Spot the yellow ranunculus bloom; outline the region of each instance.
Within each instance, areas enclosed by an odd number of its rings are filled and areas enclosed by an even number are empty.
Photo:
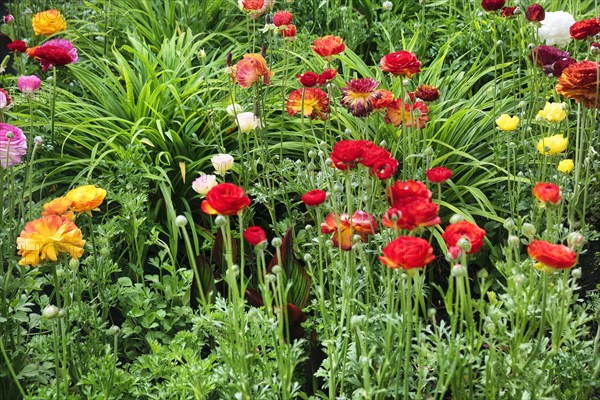
[[[41,35],[48,36],[65,30],[67,26],[66,22],[59,11],[54,9],[44,11],[36,14],[32,16],[32,24],[35,35]]]
[[[519,123],[519,118],[516,116],[511,117],[507,114],[503,114],[495,121],[496,123],[498,128],[504,131],[512,131],[516,130]]]
[[[573,169],[574,167],[574,163],[572,159],[563,159],[558,165],[557,169],[561,172],[566,174],[570,173]]]
[[[72,201],[71,209],[75,212],[85,212],[91,215],[91,210],[97,210],[100,205],[103,201],[107,193],[105,189],[99,188],[93,185],[85,185],[73,189],[66,194],[66,198]]]
[[[552,123],[554,122],[558,123],[565,119],[567,113],[564,108],[564,103],[546,103],[544,109],[539,111],[536,116],[536,120],[545,120]]]
[[[557,134],[540,140],[537,145],[537,148],[540,153],[547,155],[553,155],[561,153],[565,151],[567,147],[568,143],[568,138],[566,138],[561,134]]]

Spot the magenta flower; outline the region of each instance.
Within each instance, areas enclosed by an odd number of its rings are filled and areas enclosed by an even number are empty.
[[[36,75],[30,75],[28,76],[20,76],[18,79],[18,87],[20,91],[27,94],[35,92],[40,89],[41,81]]]
[[[5,123],[0,123],[0,167],[5,168],[21,163],[22,161],[21,157],[27,154],[27,145],[26,138],[21,129]]]
[[[35,50],[32,54],[33,57],[38,60],[43,72],[56,66],[60,67],[77,62],[78,58],[77,50],[69,40],[63,39],[54,39],[46,42],[37,48]]]

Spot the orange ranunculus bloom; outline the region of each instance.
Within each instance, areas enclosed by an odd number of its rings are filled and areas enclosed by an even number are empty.
[[[290,95],[287,101],[287,113],[291,116],[301,113],[311,119],[317,119],[326,120],[326,114],[330,112],[329,102],[329,98],[326,92],[318,88],[295,89]],[[302,107],[302,93],[304,89],[304,103]]]
[[[341,37],[338,37],[333,35],[329,35],[316,39],[311,47],[318,55],[325,58],[329,58],[342,52],[345,50],[345,46]]]
[[[380,59],[380,69],[385,72],[388,72],[396,76],[404,76],[410,79],[415,74],[420,72],[421,63],[413,53],[404,50],[388,54]]]
[[[533,189],[533,194],[540,202],[542,207],[549,203],[553,205],[557,205],[562,199],[560,188],[556,185],[552,183],[545,183],[541,182],[537,183]]]
[[[407,127],[424,128],[427,121],[429,121],[427,106],[423,102],[418,101],[413,104],[403,103],[401,99],[397,99],[391,103],[388,107],[385,119],[385,123],[392,124],[396,127],[400,126],[401,124],[405,124]]]
[[[445,242],[448,247],[457,246],[458,241],[463,237],[467,238],[471,245],[471,249],[466,254],[474,254],[480,250],[484,243],[485,231],[474,224],[464,220],[457,223],[451,224],[447,226],[442,236]]]
[[[321,232],[327,234],[331,233],[334,246],[346,251],[351,250],[353,235],[358,234],[363,242],[367,242],[367,236],[375,233],[378,229],[378,225],[374,217],[370,214],[359,210],[354,213],[351,218],[346,213],[339,215],[333,213],[329,214],[321,225]]]
[[[378,96],[372,100],[373,108],[376,110],[382,109],[386,109],[394,100],[394,96],[392,92],[387,90],[381,89],[376,90],[376,92],[380,95]]]
[[[574,99],[578,103],[582,101],[586,107],[593,108],[600,108],[600,63],[592,61],[586,60],[568,66],[562,73],[558,80],[558,84],[556,86],[556,90],[558,94]]]
[[[435,259],[432,246],[425,240],[421,238],[408,236],[402,236],[389,243],[382,251],[384,255],[379,257],[380,261],[384,264],[393,269],[401,268],[405,270],[410,270],[421,269]]]
[[[59,11],[54,9],[49,10],[45,11],[33,15],[32,20],[32,24],[35,35],[43,35],[48,36],[65,30],[67,26],[66,22]]]
[[[219,214],[226,215],[235,215],[240,211],[249,206],[251,202],[244,189],[233,184],[229,183],[220,183],[209,190],[209,191],[206,195],[206,199],[201,204],[202,211],[210,215],[215,215]]]
[[[30,265],[35,267],[42,261],[50,260],[57,261],[59,253],[66,253],[70,254],[72,258],[77,259],[81,257],[84,251],[83,247],[86,243],[82,238],[82,234],[80,230],[73,222],[66,218],[56,215],[50,215],[30,222],[26,224],[25,228],[17,239],[18,254],[22,257],[18,265]]]
[[[47,203],[43,207],[44,211],[42,212],[42,216],[46,216],[55,215],[66,217],[70,220],[74,220],[74,213],[70,209],[73,203],[74,202],[66,197],[58,197]]]
[[[107,193],[105,189],[99,188],[94,185],[85,185],[73,189],[66,194],[66,198],[72,201],[71,209],[75,212],[85,212],[91,216],[91,211],[98,211],[98,208],[103,201]]]
[[[258,82],[262,81],[266,85],[270,85],[270,79],[274,74],[268,69],[266,61],[262,55],[258,54],[245,54],[242,60],[237,63],[235,67],[235,74],[237,81],[242,88],[248,88]]]
[[[533,240],[528,247],[528,255],[537,262],[534,266],[538,269],[545,272],[554,272],[558,270],[570,269],[575,265],[577,256],[576,252],[564,245],[556,245],[540,240]]]
[[[439,207],[437,204],[421,199],[415,199],[415,200],[405,205],[398,208],[392,207],[383,215],[382,220],[384,226],[394,229],[401,229],[412,230],[418,227],[424,227],[436,225],[441,223],[441,220],[438,215]],[[394,222],[394,216],[396,219]]]

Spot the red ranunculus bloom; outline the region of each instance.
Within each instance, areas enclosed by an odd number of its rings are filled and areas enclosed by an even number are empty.
[[[560,77],[566,68],[573,64],[576,64],[577,62],[575,59],[571,58],[567,58],[556,61],[553,65],[551,71],[546,73],[552,73],[554,77]]]
[[[421,269],[435,259],[432,246],[425,240],[421,238],[408,236],[402,236],[389,243],[382,251],[384,255],[379,257],[380,261],[389,267],[394,269],[401,268],[407,270]]]
[[[406,204],[396,207],[392,207],[383,215],[382,219],[383,225],[389,228],[412,230],[418,227],[425,227],[440,224],[441,220],[438,215],[439,206],[433,203],[429,200],[425,201],[421,199],[415,198],[414,200]]]
[[[527,19],[528,20],[532,22],[540,22],[544,20],[545,18],[545,11],[543,7],[541,5],[537,4],[533,4],[528,7],[528,8],[525,15]]]
[[[332,161],[335,168],[342,170],[355,167],[358,163],[362,161],[362,156],[367,143],[370,143],[364,140],[341,140],[334,145],[331,153],[330,154],[330,158]]]
[[[63,39],[53,39],[35,48],[29,56],[38,60],[43,72],[54,67],[59,67],[74,63],[78,60],[78,56],[77,51],[70,41]]]
[[[322,57],[329,58],[334,55],[337,55],[345,50],[345,46],[341,37],[333,36],[333,35],[329,35],[316,39],[311,47],[318,55]]]
[[[267,237],[265,231],[261,227],[257,226],[251,226],[246,229],[243,234],[244,238],[247,242],[253,246],[257,246],[259,244],[267,241]]]
[[[560,202],[562,198],[560,188],[556,185],[552,183],[545,183],[541,182],[537,183],[533,189],[533,193],[535,197],[539,200],[541,204],[545,205],[550,202],[552,205],[556,205]]]
[[[341,104],[351,112],[353,116],[362,117],[366,117],[373,109],[373,101],[381,95],[376,90],[380,83],[371,78],[356,78],[346,83],[347,86],[341,88],[342,94]]]
[[[295,39],[297,32],[296,26],[293,24],[288,24],[285,29],[281,29],[280,32],[281,34],[285,39],[293,41]]]
[[[570,28],[570,34],[573,39],[578,40],[583,40],[589,37],[592,37],[599,33],[600,33],[600,21],[597,18],[575,22]]]
[[[242,88],[249,88],[255,84],[262,81],[266,85],[270,85],[270,78],[274,74],[268,69],[266,61],[262,55],[258,54],[245,54],[242,60],[238,62],[234,68],[237,81]]]
[[[241,10],[246,12],[250,18],[255,19],[262,15],[270,5],[269,0],[238,0],[238,5]]]
[[[20,40],[14,40],[10,43],[6,45],[7,49],[11,52],[15,52],[24,53],[27,51],[27,45],[24,41]]]
[[[404,76],[410,79],[415,74],[420,72],[421,63],[413,53],[404,50],[388,54],[380,60],[380,68],[382,71],[390,73],[396,76]]]
[[[285,11],[281,10],[275,13],[273,17],[273,24],[278,27],[282,26],[283,25],[288,25],[291,23],[293,16],[289,11]]]
[[[385,149],[370,142],[365,144],[365,150],[362,156],[362,164],[367,167],[372,168],[377,162],[384,161],[392,157],[391,153]]]
[[[578,103],[583,101],[585,106],[592,108],[600,108],[600,99],[598,93],[600,85],[600,63],[586,60],[568,66],[559,78],[556,88],[557,93],[566,97],[575,99]]]
[[[324,85],[335,78],[337,75],[337,70],[335,69],[327,69],[320,74],[318,84],[320,85]]]
[[[292,92],[288,98],[287,105],[287,111],[290,116],[296,115],[301,112],[311,119],[319,119],[324,120],[327,118],[326,114],[330,112],[329,102],[329,98],[326,92],[318,88],[307,88],[305,89],[297,89]],[[302,101],[302,94],[304,90],[304,104]]]
[[[321,225],[321,232],[327,234],[332,234],[331,238],[335,246],[347,251],[352,248],[352,238],[354,234],[358,234],[363,242],[367,242],[367,236],[376,233],[378,225],[374,217],[370,214],[359,210],[354,213],[351,220],[347,214],[338,215],[334,213],[329,214]]]
[[[570,269],[575,265],[577,257],[577,253],[565,245],[556,245],[540,240],[533,240],[528,246],[528,255],[537,262],[534,266],[539,269],[545,272],[553,272],[559,270]]]
[[[297,76],[300,82],[303,86],[308,88],[311,87],[316,86],[319,81],[319,75],[313,72],[309,71],[306,72]]]
[[[474,254],[480,250],[484,243],[485,231],[474,224],[463,220],[463,221],[453,224],[448,225],[442,235],[442,237],[448,247],[453,246],[457,246],[458,241],[463,237],[467,238],[471,245],[471,250],[466,253],[469,254]]]
[[[388,109],[387,108],[394,100],[394,96],[392,92],[387,90],[382,89],[378,89],[376,92],[380,95],[372,100],[373,108],[376,110]]]
[[[428,180],[433,183],[441,183],[451,178],[453,174],[451,170],[445,167],[434,167],[426,171],[426,175]]]
[[[372,169],[373,173],[381,180],[389,179],[394,175],[398,167],[398,161],[394,158],[390,157],[386,159],[381,159],[377,161],[373,164]]]
[[[404,123],[407,127],[424,128],[429,119],[427,106],[423,102],[418,101],[413,104],[407,103],[403,103],[401,99],[397,99],[388,106],[385,121],[387,124],[393,124],[396,128]]]
[[[415,96],[420,99],[424,101],[433,101],[437,100],[440,96],[440,92],[436,87],[428,85],[423,84],[423,85],[418,86],[414,92]]]
[[[401,208],[405,205],[417,200],[426,202],[430,202],[432,195],[423,182],[411,180],[405,181],[396,181],[393,185],[388,188],[387,193],[388,202],[391,207]]]
[[[483,0],[481,4],[485,11],[492,12],[490,11],[495,11],[499,10],[505,6],[506,0]]]
[[[301,196],[301,199],[304,204],[308,206],[317,206],[325,202],[326,198],[326,191],[315,189],[308,192]]]
[[[205,213],[212,215],[220,214],[227,215],[235,215],[240,211],[249,206],[251,201],[246,195],[245,190],[231,183],[220,183],[212,188],[206,195],[206,200],[202,201],[201,208]]]
[[[502,9],[501,16],[506,18],[513,17],[514,15],[514,13],[517,8],[516,6],[511,6],[513,7],[503,7]]]
[[[575,59],[571,58],[570,53],[569,53],[552,46],[539,45],[530,52],[529,58],[543,68],[546,74],[552,74],[556,77],[560,77],[563,70],[571,64],[576,63]]]

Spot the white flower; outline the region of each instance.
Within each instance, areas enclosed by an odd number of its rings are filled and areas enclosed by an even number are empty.
[[[544,40],[547,45],[558,45],[560,46],[568,44],[571,40],[570,31],[570,27],[575,23],[575,19],[570,13],[562,11],[555,12],[545,12],[545,19],[541,22],[541,26],[538,31],[540,38]]]
[[[242,112],[242,108],[239,104],[235,103],[230,105],[226,108],[226,112],[231,116],[234,116]]]
[[[233,157],[228,154],[219,154],[211,157],[211,162],[217,173],[224,176],[226,172],[232,168],[234,161]]]
[[[192,182],[192,189],[201,195],[206,195],[210,189],[217,185],[216,175],[203,174],[203,172],[199,177]]]
[[[392,9],[393,7],[393,3],[390,1],[384,1],[382,5],[383,9],[388,11]]]
[[[260,126],[260,120],[251,112],[245,112],[237,114],[237,118],[236,122],[239,127],[241,132],[246,133],[250,132]]]

